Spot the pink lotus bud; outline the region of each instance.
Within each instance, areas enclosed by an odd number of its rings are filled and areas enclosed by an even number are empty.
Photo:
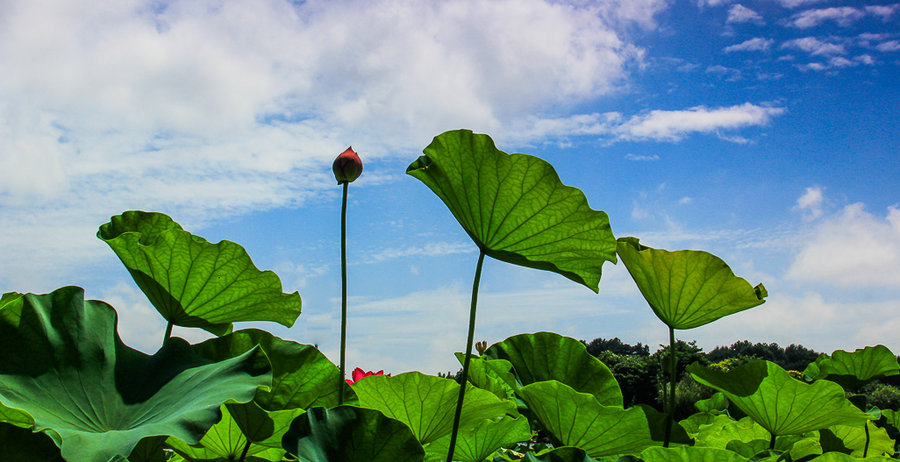
[[[336,158],[333,164],[333,171],[338,184],[348,183],[352,182],[359,177],[363,169],[363,165],[359,157],[352,147],[349,147]]]

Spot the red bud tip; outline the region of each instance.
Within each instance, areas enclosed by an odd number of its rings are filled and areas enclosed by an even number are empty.
[[[338,184],[348,183],[352,182],[359,177],[363,169],[363,165],[357,153],[350,147],[347,149],[336,158],[333,164],[333,171]]]

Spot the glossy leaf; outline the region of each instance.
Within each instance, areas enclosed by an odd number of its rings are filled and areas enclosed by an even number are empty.
[[[34,419],[36,429],[47,433],[60,446],[64,459],[88,462],[106,462],[116,455],[127,456],[144,436],[172,435],[194,443],[219,419],[218,405],[229,399],[249,401],[259,386],[272,382],[268,364],[257,348],[230,360],[211,364],[196,357],[186,342],[177,338],[170,339],[157,354],[150,356],[124,346],[116,333],[116,314],[113,308],[101,301],[84,301],[83,288],[65,287],[46,295],[27,295],[0,310],[0,350],[7,354],[0,356],[0,402],[6,406],[27,411]]]
[[[450,434],[459,392],[459,384],[452,380],[422,374],[418,372],[410,372],[392,376],[377,375],[368,377],[355,384],[353,388],[359,400],[358,406],[378,410],[388,417],[401,421],[411,429],[415,437],[424,445],[430,443]],[[511,401],[500,399],[490,392],[469,385],[464,399],[460,424],[460,431],[466,431],[479,425],[486,419],[496,419],[515,412],[515,404]]]
[[[240,355],[258,345],[265,353],[272,367],[273,379],[270,389],[260,390],[254,399],[259,405],[268,410],[276,410],[317,407],[332,407],[338,405],[337,389],[334,385],[339,382],[340,370],[315,347],[281,339],[266,331],[251,329],[236,332],[222,337],[210,339],[194,347],[197,353],[213,361],[219,361]],[[344,384],[345,402],[354,396],[351,386]]]
[[[524,386],[518,392],[543,427],[548,431],[564,446],[572,446],[582,449],[590,456],[595,458],[620,454],[637,454],[648,447],[661,444],[661,438],[654,427],[658,427],[650,410],[642,406],[636,406],[627,410],[616,406],[605,406],[599,403],[593,395],[578,392],[566,385],[556,381],[543,381]],[[682,430],[682,438],[687,439]]]
[[[533,334],[522,334],[513,336],[488,348],[482,356],[490,360],[503,359],[511,363],[518,382],[524,385],[547,380],[556,380],[565,384],[580,392],[593,394],[601,404],[609,406],[623,406],[623,397],[618,384],[608,367],[595,357],[587,352],[584,344],[577,340],[549,332],[540,332]]]
[[[497,149],[489,136],[456,129],[437,136],[420,157],[409,166],[406,172],[426,184],[447,206],[478,247],[489,256],[512,264],[556,272],[597,292],[603,262],[616,262],[614,238],[610,228],[608,216],[604,212],[591,209],[584,194],[578,189],[562,184],[553,167],[543,159],[523,154],[507,154]]]
[[[252,262],[246,251],[238,244],[228,241],[213,244],[184,230],[169,217],[163,214],[128,210],[100,227],[97,236],[108,244],[127,268],[136,283],[166,320],[175,325],[187,327],[198,327],[219,335],[230,332],[231,323],[241,321],[273,321],[290,327],[299,315],[302,308],[299,293],[283,294],[280,278],[271,271],[260,271]]]
[[[513,398],[514,392],[521,384],[518,383],[514,373],[512,364],[508,361],[501,359],[490,359],[485,357],[470,355],[470,359],[468,377],[468,381],[477,387],[491,392],[499,398],[503,400]],[[464,365],[465,355],[462,353],[455,353],[461,365]]]
[[[868,418],[845,398],[843,389],[833,382],[823,381],[808,384],[795,379],[779,366],[768,361],[754,360],[737,367],[727,373],[693,364],[687,369],[697,381],[724,393],[729,400],[768,431],[776,435],[798,434],[825,428],[838,424],[863,424]]]
[[[6,407],[0,404],[0,421],[21,427],[31,429],[34,425],[34,421],[30,414],[22,410]]]
[[[516,443],[530,440],[532,435],[527,418],[522,415],[517,418],[507,417],[499,420],[495,419],[486,419],[473,428],[458,433],[454,454],[454,461],[467,462],[481,462],[502,447],[506,447]],[[427,462],[439,462],[446,459],[449,448],[450,435],[447,435],[425,446]]]
[[[900,374],[900,366],[895,355],[884,345],[872,346],[850,352],[839,350],[833,352],[831,356],[822,354],[804,370],[803,375],[815,380],[824,379],[836,382],[846,388],[856,389],[877,378]]]
[[[674,329],[689,329],[704,325],[722,317],[763,304],[767,293],[762,283],[753,288],[746,280],[735,276],[731,269],[721,259],[707,252],[690,250],[670,251],[651,248],[640,244],[637,238],[628,237],[618,239],[618,253],[642,294],[659,319]]]
[[[420,462],[424,460],[424,450],[407,426],[396,420],[387,417],[377,410],[343,406],[331,409],[315,407],[294,420],[283,439],[283,446],[288,452],[297,456],[300,462]]]
[[[646,462],[743,462],[750,460],[741,456],[734,452],[722,449],[703,447],[696,447],[682,446],[669,448],[657,447],[651,447],[644,450],[640,455],[640,459]]]

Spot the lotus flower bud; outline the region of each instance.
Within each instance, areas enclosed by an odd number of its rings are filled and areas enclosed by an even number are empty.
[[[484,340],[476,342],[475,346],[476,350],[479,354],[479,355],[483,355],[485,350],[487,349],[487,341]]]
[[[333,164],[333,171],[338,184],[348,183],[352,182],[359,177],[363,169],[363,165],[357,153],[350,147],[347,149],[336,158]]]

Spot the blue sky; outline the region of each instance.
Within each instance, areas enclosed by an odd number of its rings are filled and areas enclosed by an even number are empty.
[[[109,217],[131,209],[161,211],[212,243],[226,238],[244,245],[259,268],[276,270],[287,291],[299,290],[305,307],[293,329],[255,323],[285,338],[318,345],[336,361],[339,323],[339,189],[329,168],[334,157],[351,144],[365,162],[364,174],[350,187],[350,364],[374,370],[438,372],[459,368],[452,353],[464,348],[469,291],[478,253],[437,196],[403,171],[437,133],[462,127],[491,135],[502,151],[531,153],[554,164],[563,182],[583,190],[593,208],[608,212],[615,236],[633,235],[654,248],[707,250],[721,257],[752,284],[763,282],[771,294],[765,305],[678,335],[707,349],[741,340],[802,344],[824,352],[881,343],[900,352],[900,82],[900,3],[826,0],[447,1],[258,1],[248,2],[127,1],[85,6],[84,2],[12,0],[0,8],[0,291],[46,293],[65,285],[84,286],[89,298],[106,300],[118,309],[124,342],[149,352],[157,349],[165,327],[111,251],[94,234]],[[516,333],[550,330],[585,340],[618,336],[627,342],[662,343],[667,336],[621,265],[605,265],[598,295],[557,275],[488,260],[484,271],[476,337],[493,343]],[[200,341],[203,332],[177,329],[175,334]]]

